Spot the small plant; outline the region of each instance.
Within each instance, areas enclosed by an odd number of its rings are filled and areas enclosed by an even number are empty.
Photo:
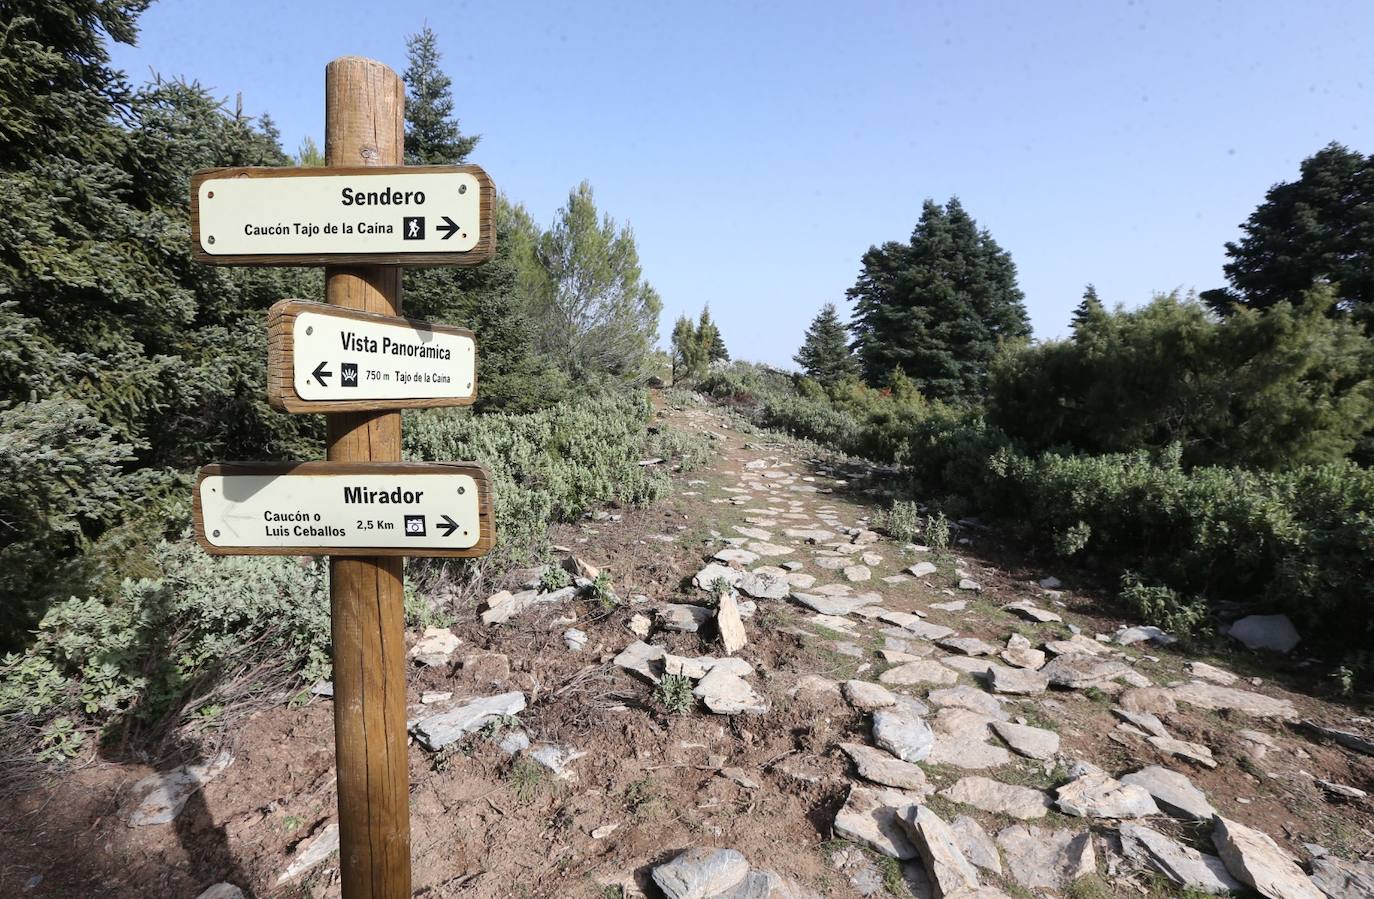
[[[602,570],[593,581],[590,590],[591,597],[598,602],[605,611],[610,611],[620,604],[620,600],[612,587],[609,574]]]
[[[545,782],[545,768],[533,759],[522,756],[514,761],[507,773],[506,780],[516,800],[522,803],[530,802],[541,790]]]
[[[618,884],[604,885],[601,893],[602,899],[625,899],[624,887]]]
[[[1053,539],[1056,553],[1063,557],[1070,557],[1086,548],[1092,533],[1091,526],[1081,520],[1065,530],[1055,533]]]
[[[285,834],[290,834],[295,832],[304,824],[304,820],[301,816],[295,815],[289,815],[282,820],[282,829]]]
[[[518,717],[514,715],[503,714],[493,716],[482,725],[481,732],[483,736],[489,739],[494,739],[506,730],[516,730],[521,728],[521,723]]]
[[[693,685],[691,678],[684,675],[672,674],[665,674],[656,689],[654,695],[655,700],[670,714],[681,715],[689,713],[694,706]]]
[[[1349,697],[1354,694],[1356,677],[1354,670],[1346,665],[1340,665],[1331,676],[1335,680],[1340,695],[1344,697]]]
[[[718,606],[723,596],[729,594],[733,589],[727,579],[723,577],[717,577],[710,585],[709,597],[711,605]]]
[[[905,543],[914,542],[921,533],[922,527],[918,504],[913,501],[895,501],[890,508],[877,516],[875,524],[886,531],[893,539]]]
[[[655,817],[661,808],[663,799],[662,792],[662,786],[652,778],[647,776],[628,784],[624,796],[627,809],[638,818],[645,819]]]
[[[1091,701],[1098,704],[1107,705],[1111,704],[1111,697],[1102,690],[1094,686],[1089,686],[1082,691],[1082,695]]]
[[[881,874],[884,889],[892,896],[902,897],[910,895],[903,878],[900,861],[893,857],[884,855],[879,858],[878,863]]]
[[[551,593],[567,587],[572,584],[571,574],[558,565],[551,564],[545,566],[540,577],[540,588],[542,592]]]
[[[944,513],[940,512],[935,516],[928,516],[924,527],[925,543],[933,552],[941,554],[947,552],[951,544],[951,530],[949,522]]]
[[[40,762],[53,762],[72,758],[79,752],[84,742],[85,734],[77,730],[73,720],[66,716],[60,716],[52,721],[43,731],[40,743],[41,748],[37,757]]]
[[[1210,610],[1203,600],[1185,597],[1173,589],[1163,586],[1146,586],[1134,572],[1126,571],[1122,576],[1122,598],[1138,612],[1145,623],[1159,627],[1174,636],[1181,638],[1197,638],[1205,636],[1212,631]]]

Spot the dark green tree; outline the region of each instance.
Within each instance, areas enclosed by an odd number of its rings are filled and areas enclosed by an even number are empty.
[[[808,328],[804,341],[794,359],[807,376],[826,386],[830,386],[857,375],[858,365],[848,343],[848,329],[838,316],[834,303],[826,303]]]
[[[704,306],[699,318],[697,326],[697,339],[705,346],[708,363],[720,361],[729,361],[730,356],[723,339],[721,331],[710,315],[709,304]]]
[[[1071,327],[1076,334],[1086,328],[1106,315],[1106,311],[1098,296],[1095,286],[1089,283],[1085,289],[1081,301],[1072,314],[1071,319]]]
[[[894,370],[902,370],[926,396],[952,400],[974,400],[981,392],[989,364],[1002,341],[1029,336],[1030,328],[1012,259],[966,212],[955,197],[943,207],[927,199],[920,220],[907,244],[892,242],[870,249],[863,257],[860,277],[846,295],[855,302],[854,345],[865,380],[876,386],[885,385]]]
[[[708,363],[705,350],[697,338],[697,330],[691,319],[683,314],[676,320],[671,337],[672,376],[674,383],[686,383],[698,378],[704,373]]]
[[[1242,240],[1225,245],[1229,262],[1223,267],[1231,288],[1207,291],[1201,296],[1218,314],[1229,315],[1238,307],[1265,310],[1281,302],[1294,303],[1319,281],[1334,284],[1337,293],[1331,314],[1349,314],[1367,328],[1374,323],[1374,154],[1366,156],[1333,142],[1302,162],[1298,181],[1276,184],[1242,226]]]
[[[455,106],[451,91],[452,81],[440,68],[440,54],[435,33],[426,24],[420,32],[407,38],[408,65],[403,77],[407,86],[405,158],[408,165],[452,165],[464,162],[481,137],[476,135],[466,136],[462,134],[454,110]]]

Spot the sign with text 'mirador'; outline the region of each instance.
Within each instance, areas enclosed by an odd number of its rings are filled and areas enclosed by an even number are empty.
[[[476,346],[471,330],[297,300],[284,300],[274,304],[268,315],[268,401],[273,407],[287,412],[310,413],[468,405],[476,399]]]
[[[220,168],[196,172],[191,181],[192,254],[200,262],[227,265],[330,265],[369,264],[417,266],[458,266],[485,263],[495,252],[492,218],[494,187],[488,175],[475,165],[395,167]]]
[[[492,539],[492,501],[489,475],[483,467],[469,463],[364,463],[310,462],[293,464],[237,463],[204,466],[199,473],[194,494],[194,520],[197,539],[208,553],[224,555],[304,555],[473,557],[488,552]]]

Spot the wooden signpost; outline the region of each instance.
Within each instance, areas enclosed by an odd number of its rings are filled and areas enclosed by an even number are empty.
[[[493,545],[491,478],[475,463],[400,463],[400,408],[463,405],[476,399],[476,350],[471,331],[401,318],[401,266],[473,265],[488,261],[495,251],[492,181],[477,166],[403,167],[404,85],[394,71],[374,60],[344,56],[326,66],[325,168],[215,169],[196,173],[191,184],[193,258],[216,265],[324,265],[327,305],[288,299],[274,306],[269,319],[268,401],[289,413],[327,412],[327,461],[291,464],[233,463],[206,466],[198,476],[194,499],[197,540],[211,554],[329,554],[340,858],[344,899],[409,899],[411,891],[402,556],[477,556]]]

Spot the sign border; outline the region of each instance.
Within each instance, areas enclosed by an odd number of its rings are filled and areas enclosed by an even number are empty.
[[[427,463],[421,462],[342,462],[315,461],[294,463],[232,462],[206,465],[198,471],[193,489],[193,522],[196,541],[208,554],[221,556],[250,555],[332,556],[357,557],[402,556],[416,558],[473,558],[489,553],[495,543],[492,483],[490,472],[482,464],[470,462]],[[441,548],[280,546],[266,547],[224,547],[211,544],[206,537],[201,497],[201,484],[207,477],[244,475],[253,476],[289,475],[322,476],[344,476],[356,474],[379,475],[465,474],[473,478],[478,487],[478,541],[465,549],[445,550]]]
[[[474,333],[468,329],[400,316],[391,316],[298,299],[282,299],[270,306],[267,321],[267,359],[266,386],[269,405],[277,411],[294,414],[451,407],[472,405],[477,400],[478,382],[477,365],[478,351]],[[390,399],[330,400],[306,400],[296,393],[294,381],[294,325],[297,315],[306,312],[379,324],[408,326],[437,333],[465,336],[473,340],[474,352],[473,388],[467,397]]]
[[[283,267],[302,266],[393,265],[409,267],[468,266],[485,263],[495,256],[495,238],[493,218],[495,186],[491,178],[479,166],[465,164],[452,166],[253,167],[224,167],[200,170],[192,175],[190,185],[191,241],[193,260],[210,265]],[[313,177],[359,175],[410,175],[428,173],[465,173],[474,176],[479,184],[479,240],[472,250],[451,252],[393,253],[240,254],[213,255],[205,252],[200,242],[199,193],[203,181],[239,177],[264,178]]]

